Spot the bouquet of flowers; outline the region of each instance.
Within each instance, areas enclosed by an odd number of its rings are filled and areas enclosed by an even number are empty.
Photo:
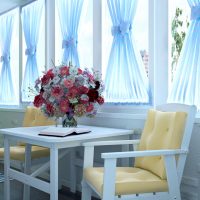
[[[35,88],[38,94],[35,96],[33,104],[41,110],[47,117],[53,117],[57,118],[62,117],[69,121],[74,118],[74,116],[80,117],[85,115],[91,117],[95,115],[97,111],[98,105],[102,105],[104,103],[104,99],[102,95],[104,88],[101,78],[101,74],[97,71],[90,72],[88,69],[82,70],[76,66],[68,65],[70,66],[64,65],[56,66],[50,69],[40,78],[36,80],[35,84]],[[63,126],[71,126],[68,124],[64,124],[63,121]]]

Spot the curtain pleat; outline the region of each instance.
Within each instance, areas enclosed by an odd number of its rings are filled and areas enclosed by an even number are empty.
[[[10,59],[10,48],[12,35],[13,29],[14,16],[12,15],[5,15],[0,17],[0,38],[1,50],[2,54],[0,58],[0,62],[2,62],[2,65],[0,77],[0,102],[3,103],[10,103],[14,101],[15,101],[15,95],[13,87],[13,83],[11,74]]]
[[[37,79],[39,75],[38,70],[36,52],[37,54],[37,47],[40,29],[40,25],[44,4],[44,0],[39,0],[34,2],[29,5],[22,8],[21,18],[22,20],[22,25],[24,33],[26,45],[25,56],[26,54],[27,58],[24,75],[22,85],[22,100],[25,101],[29,101],[28,92],[29,87],[33,88],[35,84],[35,80]]]
[[[168,98],[168,102],[173,102],[189,104],[193,104],[200,108],[200,0],[187,0],[191,8],[191,21],[188,30],[181,52],[180,56],[178,61],[177,68],[172,86],[172,88]]]
[[[106,102],[111,103],[125,103],[146,104],[150,103],[150,95],[149,82],[146,74],[144,65],[140,54],[137,50],[131,34],[135,27],[132,27],[134,17],[136,12],[137,6],[137,0],[107,0],[108,5],[110,14],[112,21],[112,27],[111,31],[113,36],[113,41],[110,54],[106,73],[105,84],[105,94]]]
[[[57,5],[59,16],[61,28],[62,35],[63,39],[62,44],[62,48],[64,49],[62,61],[63,63],[68,64],[71,62],[71,64],[76,66],[79,67],[79,60],[77,48],[78,40],[78,29],[83,2],[83,0],[57,0]]]

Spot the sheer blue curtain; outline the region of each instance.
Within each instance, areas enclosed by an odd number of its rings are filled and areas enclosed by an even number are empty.
[[[15,100],[15,96],[13,87],[13,83],[11,74],[10,59],[10,48],[12,35],[13,27],[14,17],[15,16],[11,15],[0,16],[0,42],[2,55],[0,55],[0,60],[2,63],[2,65],[0,77],[0,102],[3,103],[10,103]]]
[[[132,36],[131,32],[134,31],[134,27],[132,26],[134,17],[137,7],[137,0],[107,0],[109,10],[113,25],[111,30],[113,37],[113,41],[109,59],[108,64],[105,81],[106,92],[105,96],[106,98],[106,102],[115,103],[137,103],[145,104],[150,102],[150,98],[149,83],[142,60],[140,53],[136,49],[134,41],[132,40]]]
[[[40,23],[43,10],[44,2],[44,0],[39,0],[29,5],[24,7],[22,10],[21,16],[23,29],[25,38],[26,46],[25,54],[27,58],[24,75],[22,85],[22,100],[25,101],[29,101],[28,95],[28,88],[34,86],[35,82],[39,75],[38,70],[36,55],[37,51],[37,46],[40,28]]]
[[[182,49],[177,66],[177,70],[174,79],[171,92],[168,98],[168,102],[176,102],[190,104],[195,104],[199,109],[200,107],[200,0],[188,0],[188,2],[191,8],[191,20],[185,40]]]
[[[70,62],[74,65],[79,66],[79,61],[77,49],[78,37],[78,29],[80,18],[83,2],[83,0],[57,0],[57,4],[60,21],[62,35],[63,39],[62,43],[62,47],[64,50],[62,62],[67,64]]]

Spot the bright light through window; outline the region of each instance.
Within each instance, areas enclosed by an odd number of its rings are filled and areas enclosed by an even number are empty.
[[[93,0],[84,0],[78,29],[78,53],[79,57],[80,67],[83,68],[87,67],[88,68],[92,68],[93,66],[93,25],[92,27],[93,21]],[[60,24],[59,19],[58,9],[56,7],[55,12],[55,39],[56,37],[55,44],[55,64],[58,65],[62,63],[63,50],[62,47],[62,36]]]
[[[179,0],[173,1],[175,0],[170,0],[169,3],[169,88],[171,88],[171,84],[173,81],[174,75],[176,71],[176,68],[181,51],[184,40],[186,35],[190,20],[190,7],[187,0]]]
[[[148,63],[149,59],[148,52],[148,32],[149,34],[148,27],[148,4],[149,0],[140,0],[138,1],[137,10],[133,21],[132,30],[132,35],[133,41],[136,45],[136,50],[140,52],[144,65],[146,71],[148,75]],[[102,71],[103,79],[105,79],[106,70],[110,53],[113,37],[111,33],[111,29],[112,25],[111,18],[109,12],[109,10],[107,4],[107,0],[102,0]]]

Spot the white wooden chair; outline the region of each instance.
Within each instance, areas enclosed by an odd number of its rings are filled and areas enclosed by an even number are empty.
[[[142,133],[141,140],[112,141],[90,142],[83,144],[85,148],[84,153],[84,166],[82,186],[82,200],[91,200],[91,195],[93,190],[102,200],[112,200],[116,199],[131,200],[135,199],[142,200],[152,200],[156,199],[163,200],[181,200],[180,185],[185,163],[194,122],[197,107],[180,104],[166,104],[157,107],[156,110],[149,110],[146,122]],[[113,145],[117,145],[121,144],[128,145],[133,144],[135,149],[138,147],[137,151],[106,153],[102,153],[101,156],[104,160],[104,167],[93,167],[94,146]],[[116,162],[118,158],[129,158],[134,156],[135,160],[135,163],[133,167],[116,167]]]

